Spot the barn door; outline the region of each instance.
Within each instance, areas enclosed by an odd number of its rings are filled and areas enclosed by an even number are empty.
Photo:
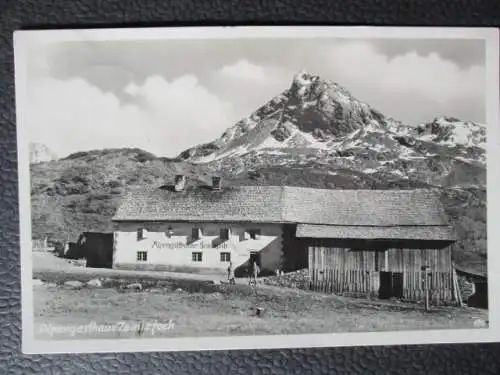
[[[403,273],[399,272],[380,272],[380,281],[379,298],[384,299],[388,299],[393,297],[398,298],[403,298]]]
[[[404,278],[403,277],[403,273],[399,272],[393,272],[392,275],[392,297],[401,298],[403,298],[403,282]]]
[[[392,292],[392,273],[390,272],[380,272],[380,277],[379,298],[382,299],[387,299],[391,298]]]

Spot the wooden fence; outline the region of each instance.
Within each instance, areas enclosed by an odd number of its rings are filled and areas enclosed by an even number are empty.
[[[33,239],[32,242],[32,251],[41,252],[53,251],[54,249],[54,247],[53,246],[49,246],[47,237],[43,239]]]

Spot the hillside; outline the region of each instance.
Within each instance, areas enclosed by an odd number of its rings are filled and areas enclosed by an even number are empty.
[[[191,182],[198,181],[188,163],[173,163],[168,159],[160,158],[139,149],[107,149],[85,152],[78,152],[60,160],[33,164],[31,166],[32,190],[31,188],[32,206],[33,237],[46,235],[57,240],[75,240],[82,231],[112,231],[110,219],[114,214],[123,194],[130,189],[146,185],[154,185],[172,181],[176,173],[181,172],[190,175]]]
[[[391,118],[353,97],[345,88],[312,74],[300,73],[293,78],[291,86],[230,128],[217,139],[205,144],[192,147],[173,159],[159,158],[142,150],[132,149],[98,150],[73,154],[61,160],[32,164],[33,235],[48,235],[62,240],[73,239],[83,230],[112,230],[110,220],[124,192],[146,184],[155,185],[172,181],[175,174],[181,172],[188,175],[191,183],[208,183],[212,173],[222,174],[226,184],[281,184],[339,189],[375,188],[380,189],[401,189],[431,186],[441,188],[443,202],[459,237],[457,250],[454,255],[455,261],[484,272],[486,265],[486,131],[484,125],[449,117],[441,116],[417,126],[409,126]]]

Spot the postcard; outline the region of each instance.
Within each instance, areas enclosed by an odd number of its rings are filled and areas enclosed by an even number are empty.
[[[14,34],[19,176],[23,353],[125,352],[280,348],[480,342],[499,340],[500,254],[493,249],[500,243],[498,231],[500,174],[495,166],[499,156],[499,30],[482,28],[298,27],[207,27],[18,31]]]

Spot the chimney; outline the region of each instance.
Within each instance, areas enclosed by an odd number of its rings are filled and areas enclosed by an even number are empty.
[[[186,176],[182,175],[176,175],[175,178],[175,183],[174,187],[175,191],[179,192],[184,190],[186,183]]]
[[[212,189],[215,190],[220,190],[221,188],[221,177],[212,177]]]

